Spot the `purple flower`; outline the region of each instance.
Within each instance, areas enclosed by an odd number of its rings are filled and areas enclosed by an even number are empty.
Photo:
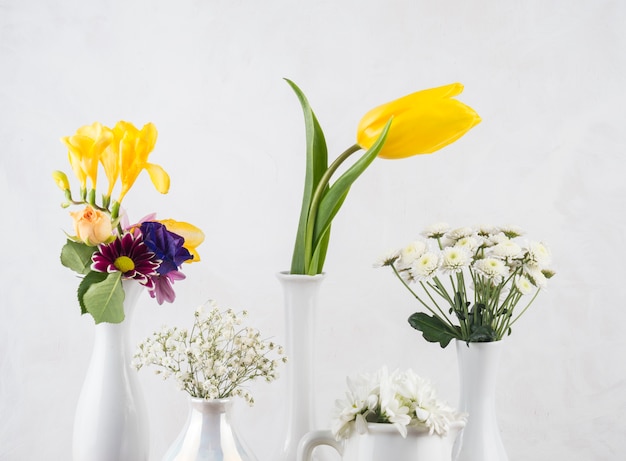
[[[108,244],[100,244],[92,257],[92,262],[91,269],[100,272],[110,272],[120,271],[125,279],[134,279],[140,281],[138,282],[150,289],[154,289],[154,283],[152,277],[156,274],[160,261],[144,242],[140,233],[125,233],[121,238],[117,238],[112,242]]]
[[[184,242],[184,238],[167,230],[165,226],[159,222],[147,221],[140,224],[140,230],[143,236],[143,240],[146,245],[156,256],[161,262],[157,270],[158,274],[165,275],[173,271],[177,271],[182,263],[193,258],[187,249],[183,247]]]
[[[151,277],[154,283],[154,288],[149,291],[150,297],[155,298],[160,306],[164,301],[170,303],[174,301],[175,297],[175,293],[172,286],[175,280],[181,280],[185,279],[185,275],[181,272],[177,271],[172,271],[164,275],[157,274]]]

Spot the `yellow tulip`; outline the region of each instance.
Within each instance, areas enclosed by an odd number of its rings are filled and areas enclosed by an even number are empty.
[[[62,140],[68,147],[68,154],[70,163],[75,174],[79,180],[83,189],[86,189],[86,181],[88,177],[91,182],[92,188],[95,189],[97,180],[98,164],[101,154],[113,140],[113,134],[111,130],[98,122],[96,122],[91,125],[87,125],[78,129],[75,135],[71,136],[63,137]]]
[[[388,121],[393,118],[385,143],[378,155],[380,158],[395,159],[434,152],[457,140],[481,121],[479,115],[470,107],[452,98],[462,92],[463,85],[458,83],[416,92],[378,107],[368,112],[360,121],[357,130],[357,144],[365,149],[369,149],[378,138]]]
[[[167,230],[184,238],[184,247],[193,255],[193,259],[185,261],[189,263],[200,261],[200,257],[196,249],[204,240],[205,236],[201,229],[191,224],[184,222],[176,221],[172,219],[164,219],[157,221],[165,226]]]
[[[119,153],[119,173],[121,181],[121,190],[118,200],[120,204],[126,193],[130,190],[141,171],[145,169],[148,173],[155,187],[162,194],[168,193],[170,182],[169,176],[161,166],[147,162],[148,158],[156,143],[157,133],[155,126],[151,123],[146,124],[140,131],[131,123],[120,120],[113,129],[115,136],[115,148]],[[105,170],[109,167],[109,175],[115,176],[113,168],[105,165]]]

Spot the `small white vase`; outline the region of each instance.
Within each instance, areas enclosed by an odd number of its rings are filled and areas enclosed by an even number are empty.
[[[176,440],[165,455],[162,461],[256,461],[255,457],[246,446],[231,424],[231,412],[233,403],[232,399],[223,399],[207,400],[196,398],[190,398],[190,408],[187,422]]]
[[[457,438],[453,451],[453,461],[508,461],[499,429],[495,404],[496,381],[503,341],[479,343],[467,343],[463,341],[457,340],[456,345],[458,360],[460,384],[460,398],[459,411],[467,413],[468,417],[466,425]]]
[[[78,402],[75,415],[73,437],[73,461],[146,461],[149,457],[149,438],[146,407],[138,382],[137,372],[131,366],[131,357],[134,351],[129,338],[129,325],[137,300],[144,287],[135,281],[126,280],[122,282],[125,294],[124,305],[125,320],[118,324],[102,323],[95,325],[94,344],[92,354]]]
[[[299,275],[282,272],[277,275],[283,289],[286,336],[285,345],[285,350],[289,360],[286,365],[285,375],[288,388],[287,396],[286,433],[282,450],[271,461],[295,461],[299,440],[307,433],[314,429],[313,356],[314,327],[320,286],[325,277],[325,274],[311,275]]]
[[[355,432],[348,438],[340,442],[336,441],[330,431],[315,431],[309,433],[301,440],[298,451],[297,461],[310,461],[315,447],[325,445],[335,448],[341,456],[342,461],[450,461],[453,442],[458,431],[463,426],[463,422],[456,422],[451,425],[449,432],[445,435],[429,434],[428,429],[413,427],[409,427],[405,439],[392,424],[374,423],[368,423],[368,432],[361,434]]]

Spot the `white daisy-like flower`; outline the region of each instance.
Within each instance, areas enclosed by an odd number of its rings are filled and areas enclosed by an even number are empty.
[[[534,287],[530,280],[525,276],[516,277],[515,284],[516,287],[522,295],[526,295],[531,293]]]
[[[474,268],[488,278],[497,282],[508,275],[509,270],[503,260],[496,258],[490,257],[478,260],[474,264]]]
[[[477,225],[476,231],[479,236],[485,237],[489,237],[499,232],[498,228],[494,226],[486,224],[482,224],[478,226]]]
[[[441,265],[443,270],[447,272],[459,272],[469,265],[471,261],[471,256],[469,252],[463,248],[454,246],[456,247],[448,247],[443,249],[442,256],[442,261]]]
[[[507,238],[506,240],[503,240],[495,245],[496,246],[491,247],[490,252],[493,256],[504,258],[515,258],[521,255],[523,249],[516,243],[514,241]]]
[[[525,231],[519,227],[515,225],[509,225],[511,224],[507,225],[499,226],[499,231],[504,233],[507,237],[512,239],[518,237],[519,237],[525,234]]]
[[[428,249],[427,245],[424,241],[420,240],[416,240],[405,247],[400,251],[400,256],[397,264],[398,268],[407,268],[411,266],[415,260],[421,257]]]
[[[373,265],[374,268],[378,268],[393,265],[400,257],[400,250],[391,250],[388,251],[376,260]]]
[[[488,246],[493,246],[510,241],[510,239],[502,232],[497,232],[487,237],[487,240]]]
[[[528,247],[528,253],[530,261],[537,264],[542,267],[550,264],[551,260],[551,255],[547,247],[543,244],[539,242],[531,242]]]
[[[476,231],[472,228],[467,226],[466,227],[462,227],[451,230],[446,234],[447,238],[455,242],[461,239],[467,238],[473,235]]]
[[[441,238],[450,230],[450,226],[447,223],[441,222],[432,224],[425,229],[422,235],[428,238]]]
[[[525,267],[523,269],[525,275],[526,275],[533,285],[540,288],[545,288],[547,285],[547,279],[543,273],[540,266],[534,263],[530,263],[523,266]]]
[[[432,278],[436,273],[439,267],[440,260],[439,255],[433,252],[427,252],[415,261],[411,266],[409,271],[412,277],[417,280],[426,280]]]
[[[463,248],[470,253],[471,253],[478,247],[480,243],[477,237],[471,236],[466,236],[468,237],[463,237],[456,241],[455,247]]]

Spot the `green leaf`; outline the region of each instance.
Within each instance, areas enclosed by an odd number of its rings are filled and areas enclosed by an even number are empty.
[[[470,335],[466,342],[492,342],[497,340],[497,335],[494,329],[490,325],[484,324],[486,325],[470,325]]]
[[[84,301],[84,296],[87,291],[91,285],[95,283],[99,283],[103,281],[107,278],[107,273],[100,272],[94,271],[89,271],[82,280],[78,287],[78,299],[81,309],[81,314],[85,315],[88,311]]]
[[[123,301],[125,297],[121,281],[121,272],[116,272],[105,274],[105,279],[97,281],[101,277],[90,274],[100,274],[94,271],[89,274],[85,278],[81,284],[85,283],[89,285],[78,291],[82,293],[82,299],[81,306],[89,313],[93,316],[96,324],[103,322],[114,323],[121,323],[124,319]]]
[[[62,265],[80,274],[86,274],[90,272],[90,268],[92,261],[92,256],[97,247],[93,246],[89,246],[83,243],[79,243],[68,239],[61,252],[61,261]]]
[[[450,342],[453,339],[462,337],[458,328],[452,330],[451,327],[442,320],[434,315],[430,316],[425,313],[414,313],[409,317],[408,321],[411,326],[417,330],[421,331],[423,336],[427,341],[440,344],[441,348],[445,348]]]
[[[305,261],[306,230],[312,196],[321,178],[328,167],[327,149],[324,134],[315,115],[312,110],[308,101],[304,94],[296,84],[290,80],[285,79],[295,92],[301,104],[304,116],[306,136],[306,165],[305,180],[302,204],[292,259],[291,274],[306,274]]]
[[[391,124],[391,120],[389,120],[376,141],[365,154],[339,177],[328,190],[324,195],[320,203],[316,219],[313,246],[315,252],[316,248],[323,240],[324,235],[329,229],[332,221],[341,207],[352,185],[373,161],[377,156],[384,144]]]

